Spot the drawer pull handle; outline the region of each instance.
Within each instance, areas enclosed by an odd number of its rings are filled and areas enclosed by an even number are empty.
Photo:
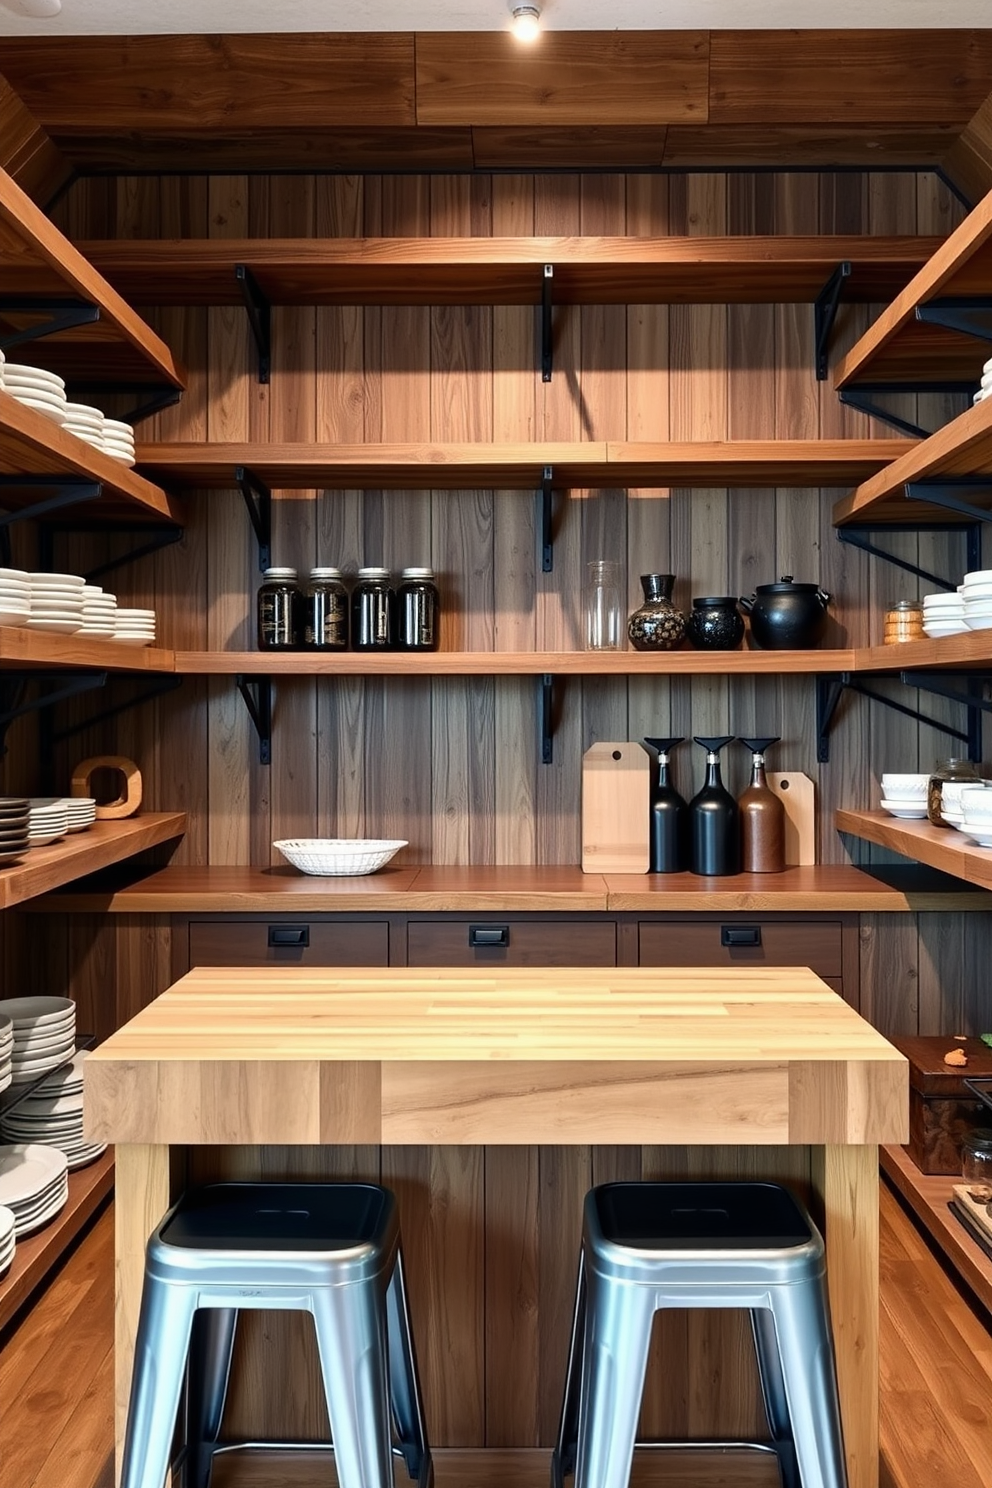
[[[721,929],[721,946],[726,948],[749,947],[761,947],[761,926],[731,926],[723,925]]]
[[[308,948],[310,944],[310,925],[269,925],[268,930],[268,947],[273,948]]]
[[[510,934],[508,925],[474,925],[469,927],[469,948],[486,947],[508,947]]]

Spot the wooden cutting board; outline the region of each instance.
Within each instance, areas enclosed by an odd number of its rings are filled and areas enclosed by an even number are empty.
[[[649,866],[650,802],[652,760],[640,742],[597,742],[584,754],[582,764],[582,871],[589,873],[647,874]]]
[[[813,865],[816,861],[815,785],[812,779],[802,772],[768,772],[766,776],[769,787],[782,802],[786,813],[785,857],[787,866]]]

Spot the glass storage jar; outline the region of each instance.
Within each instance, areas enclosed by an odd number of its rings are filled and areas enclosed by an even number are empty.
[[[934,771],[929,777],[927,799],[927,816],[932,825],[949,828],[951,824],[943,819],[943,786],[948,783],[973,784],[981,784],[981,779],[974,764],[962,758],[952,757],[944,761],[938,761]]]
[[[305,624],[305,644],[308,649],[323,650],[344,650],[348,644],[348,595],[338,567],[315,567],[310,572],[310,580],[304,602]]]
[[[586,650],[616,650],[620,648],[623,613],[620,564],[613,560],[596,560],[587,563],[584,596],[585,642]]]
[[[257,643],[260,650],[291,650],[300,648],[302,636],[302,596],[298,587],[296,569],[271,567],[263,572],[263,582],[257,593]]]
[[[395,594],[390,584],[390,571],[383,567],[368,566],[359,569],[357,582],[352,595],[352,623],[351,636],[353,648],[361,650],[389,650],[395,645]]]
[[[962,1177],[967,1184],[986,1186],[992,1193],[992,1128],[976,1128],[965,1136],[962,1143]]]
[[[896,644],[924,638],[922,601],[910,599],[902,599],[894,602],[884,617],[883,644]]]
[[[439,642],[439,595],[433,569],[427,567],[406,567],[401,572],[401,581],[396,595],[397,625],[397,645],[400,650],[430,651],[437,649]]]

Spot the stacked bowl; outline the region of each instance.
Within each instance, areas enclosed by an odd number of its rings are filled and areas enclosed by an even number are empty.
[[[103,422],[102,445],[104,452],[127,466],[133,466],[135,462],[135,444],[133,427],[125,422],[106,417]]]
[[[972,630],[992,628],[992,570],[981,570],[966,573],[963,582],[959,587],[964,606],[964,621],[968,628]]]
[[[0,1207],[0,1278],[6,1273],[10,1266],[14,1256],[16,1245],[15,1218],[14,1213],[6,1207]]]
[[[0,1002],[0,1016],[10,1018],[13,1025],[12,1084],[17,1085],[29,1083],[63,1064],[72,1057],[75,1050],[75,1005],[70,999],[38,996],[26,996]]]
[[[10,1086],[12,1079],[12,1058],[14,1042],[13,1021],[10,1017],[0,1017],[0,1093]]]
[[[30,821],[30,803],[26,798],[0,797],[0,868],[21,858],[29,845]]]
[[[963,594],[955,591],[950,593],[937,593],[925,595],[923,599],[923,629],[930,638],[937,638],[963,633],[969,628],[965,618],[965,599]]]
[[[16,364],[7,361],[3,368],[3,390],[23,404],[34,409],[59,425],[65,423],[67,402],[64,379],[43,369],[28,365]]]
[[[51,1074],[12,1111],[0,1119],[0,1132],[7,1141],[37,1143],[55,1148],[66,1155],[70,1172],[96,1160],[106,1149],[106,1144],[88,1142],[83,1135],[83,1086],[82,1063],[86,1051],[78,1051],[71,1064]]]
[[[30,615],[31,589],[28,572],[19,570],[0,568],[0,625],[9,626],[20,626],[26,624]]]
[[[882,798],[880,803],[883,810],[897,818],[921,820],[927,818],[927,802],[929,778],[928,774],[906,774],[884,773],[881,778]]]
[[[978,845],[984,848],[992,848],[992,789],[983,784],[974,784],[963,787],[960,794],[961,821],[951,823],[965,836]]]
[[[115,614],[115,625],[114,638],[117,643],[139,646],[146,646],[154,643],[156,634],[155,623],[155,611],[148,609],[123,609],[118,607]]]
[[[82,628],[76,633],[80,638],[95,639],[113,639],[115,632],[115,621],[117,605],[116,596],[105,592],[97,585],[84,584],[82,591]]]
[[[33,573],[28,575],[30,587],[30,613],[26,623],[28,629],[57,634],[74,634],[83,627],[83,590],[86,582],[82,576],[54,573]]]
[[[13,1212],[15,1236],[20,1237],[41,1227],[55,1217],[64,1206],[68,1197],[68,1162],[65,1153],[53,1148],[36,1144],[14,1144],[0,1147],[0,1204]]]
[[[972,398],[974,404],[984,400],[992,391],[992,357],[983,364],[981,381],[979,388]]]
[[[28,844],[32,847],[44,846],[63,839],[67,834],[69,823],[69,815],[65,798],[30,798],[29,811]]]

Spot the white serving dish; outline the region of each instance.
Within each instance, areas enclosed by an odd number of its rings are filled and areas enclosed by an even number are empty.
[[[880,782],[884,793],[891,798],[901,798],[909,796],[926,796],[929,782],[929,775],[924,773],[907,774],[889,773],[882,773]]]
[[[295,867],[306,874],[322,876],[364,876],[378,871],[402,848],[409,844],[404,840],[351,839],[287,839],[273,842],[273,846]]]
[[[880,803],[881,808],[896,818],[911,820],[921,820],[926,818],[927,814],[926,804],[906,803],[892,803],[883,799]]]

